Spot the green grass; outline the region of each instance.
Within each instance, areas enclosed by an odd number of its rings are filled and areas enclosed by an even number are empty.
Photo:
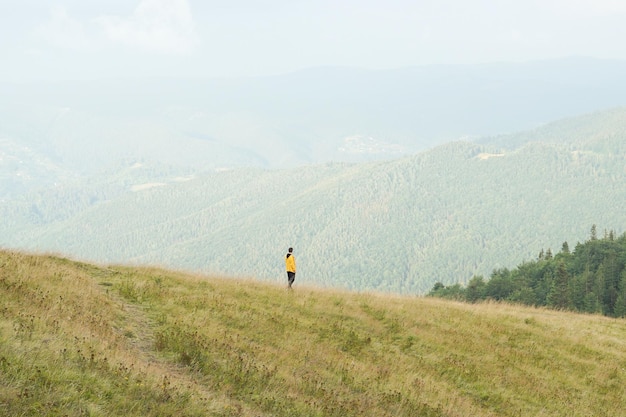
[[[299,287],[293,290],[254,281],[195,276],[166,270],[94,266],[50,256],[35,256],[5,251],[0,253],[0,415],[17,416],[426,416],[562,416],[620,415],[626,407],[626,322],[622,320],[498,304],[467,305],[437,299],[354,293]]]

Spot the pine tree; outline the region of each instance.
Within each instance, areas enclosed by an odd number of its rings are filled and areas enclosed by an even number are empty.
[[[621,274],[621,270],[617,255],[613,250],[607,252],[600,266],[602,268],[604,276],[604,296],[602,300],[605,314],[609,315],[613,315],[614,308],[618,295],[618,288],[620,284]]]
[[[598,269],[594,275],[593,289],[591,293],[594,295],[595,299],[587,301],[592,301],[591,305],[593,308],[592,312],[601,312],[606,315],[606,311],[604,308],[603,302],[605,286],[605,281],[604,268],[602,264]]]
[[[591,292],[587,293],[585,297],[585,307],[584,311],[590,313],[601,313],[602,311],[602,307],[599,301],[599,298],[594,291]]]
[[[578,311],[586,311],[585,301],[587,293],[586,287],[587,275],[584,274],[573,276],[570,282],[570,297],[572,304],[573,308]]]
[[[483,298],[484,294],[485,284],[483,276],[474,276],[469,282],[465,292],[466,296],[466,300],[470,302],[475,302]]]
[[[626,317],[626,270],[623,270],[619,286],[617,298],[614,308],[614,316],[619,317]]]
[[[564,262],[560,262],[557,269],[555,279],[548,295],[548,306],[559,309],[568,309],[571,305],[569,294],[569,280],[570,278],[565,266]]]

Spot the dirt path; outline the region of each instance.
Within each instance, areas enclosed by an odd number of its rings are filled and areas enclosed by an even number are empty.
[[[155,350],[155,332],[156,324],[144,307],[130,302],[110,290],[109,295],[119,306],[124,313],[122,324],[118,331],[127,345],[127,349],[135,362],[135,370],[146,374],[158,381],[165,394],[174,394],[180,391],[191,393],[195,400],[205,404],[207,415],[223,415],[249,417],[262,417],[264,414],[252,409],[245,404],[231,399],[222,394],[210,390],[203,382],[202,374],[190,372],[188,368],[168,360]]]

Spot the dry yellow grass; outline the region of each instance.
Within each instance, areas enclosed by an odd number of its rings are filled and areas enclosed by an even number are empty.
[[[252,280],[236,280],[202,277],[157,269],[93,266],[52,257],[0,252],[0,415],[100,415],[333,416],[619,416],[626,407],[626,321],[499,304],[467,305],[438,299],[355,293],[299,287],[292,291]]]

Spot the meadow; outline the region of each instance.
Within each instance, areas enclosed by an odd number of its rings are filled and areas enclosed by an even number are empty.
[[[210,277],[156,268],[87,264],[56,256],[0,251],[0,416],[518,416],[620,416],[626,408],[626,320],[496,303],[466,304],[441,299],[311,288],[297,281],[294,290],[250,279]]]

